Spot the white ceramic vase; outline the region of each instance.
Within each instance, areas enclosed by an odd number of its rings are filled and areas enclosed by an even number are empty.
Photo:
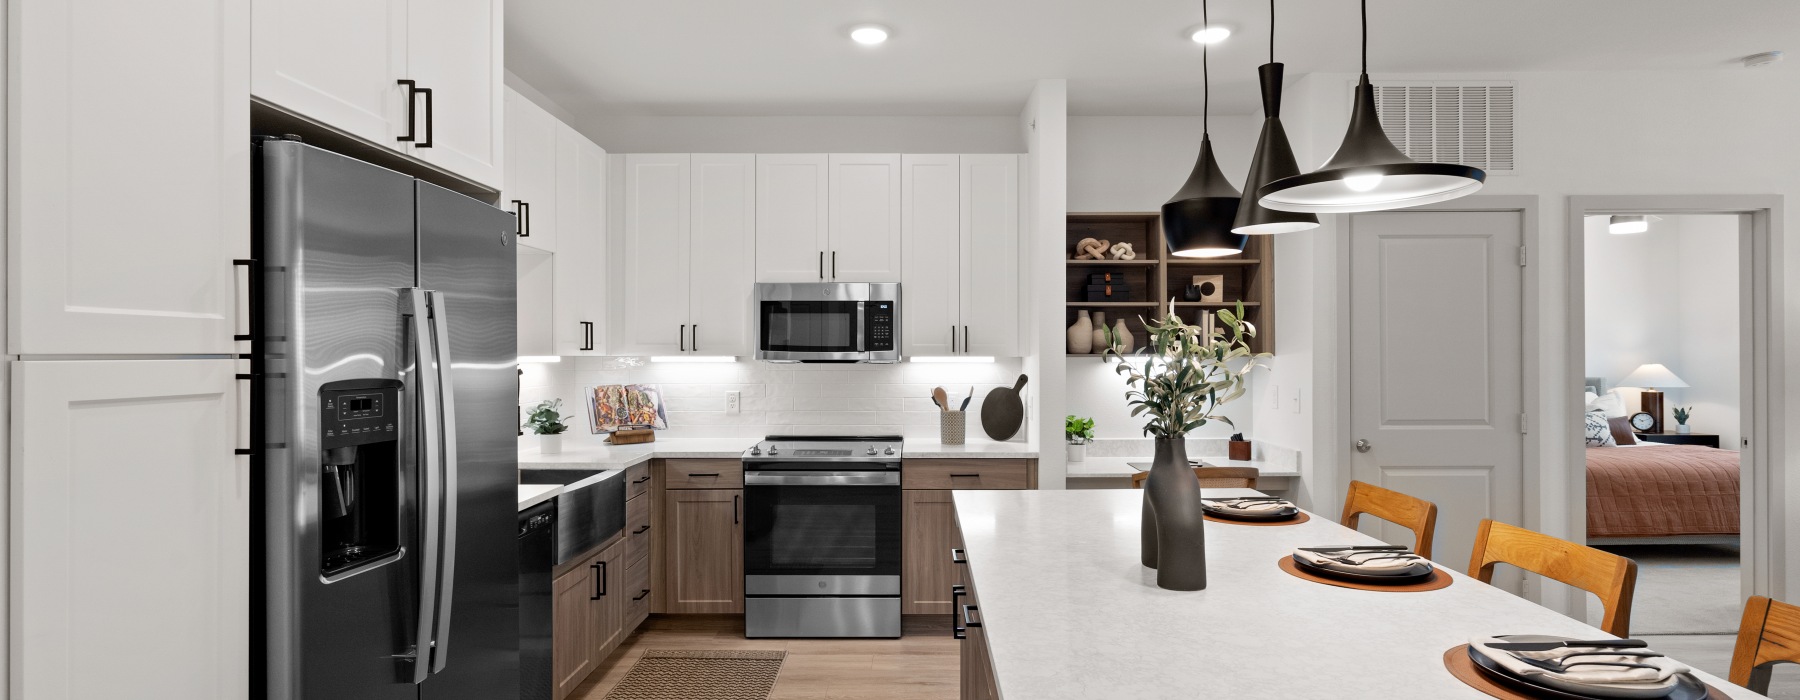
[[[1678,424],[1677,429],[1677,434],[1691,434],[1691,426],[1684,424]]]
[[[1067,457],[1067,462],[1081,462],[1085,461],[1086,444],[1066,443]]]
[[[1135,339],[1131,332],[1127,326],[1125,319],[1121,318],[1116,321],[1114,328],[1114,335],[1117,340],[1115,344],[1121,354],[1129,354],[1135,347]]]
[[[549,455],[562,454],[562,442],[563,434],[538,434],[540,454]]]
[[[1092,315],[1093,330],[1091,334],[1091,352],[1103,354],[1108,347],[1107,340],[1105,312],[1094,311]]]
[[[1087,310],[1079,310],[1077,320],[1067,329],[1067,353],[1071,355],[1085,355],[1093,352],[1093,323]]]

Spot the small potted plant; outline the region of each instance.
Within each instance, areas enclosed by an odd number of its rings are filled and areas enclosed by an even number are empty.
[[[558,399],[548,399],[535,404],[528,413],[525,426],[538,436],[541,454],[560,454],[562,446],[562,434],[568,430],[569,426],[565,419],[571,417],[560,414],[562,401]]]
[[[1687,423],[1691,416],[1692,407],[1674,407],[1672,412],[1677,423],[1677,434],[1691,434],[1691,428]]]
[[[1067,462],[1081,462],[1085,460],[1085,448],[1094,438],[1093,428],[1095,424],[1091,418],[1082,418],[1071,414],[1065,418],[1065,434],[1067,442]]]

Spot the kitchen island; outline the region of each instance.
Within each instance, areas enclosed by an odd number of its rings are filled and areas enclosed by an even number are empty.
[[[965,699],[996,693],[999,698],[1041,700],[1104,698],[1416,698],[1422,700],[1489,697],[1449,675],[1442,662],[1443,652],[1479,635],[1548,634],[1590,639],[1609,637],[1595,628],[1458,573],[1461,562],[1442,567],[1455,578],[1450,588],[1418,593],[1358,591],[1301,580],[1279,570],[1276,564],[1296,547],[1380,543],[1319,516],[1299,525],[1266,528],[1207,522],[1209,587],[1201,592],[1176,592],[1156,588],[1154,571],[1139,564],[1141,491],[1091,490],[1087,491],[955,491],[954,504],[968,563],[965,575],[975,624],[964,644],[985,646],[964,654]],[[1735,698],[1763,697],[1703,673],[1699,677]],[[1206,489],[1208,497],[1257,494],[1247,489]]]

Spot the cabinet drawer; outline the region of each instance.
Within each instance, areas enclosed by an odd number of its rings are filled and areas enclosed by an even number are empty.
[[[627,636],[649,615],[651,591],[649,557],[643,557],[626,566],[624,577],[624,589],[625,595],[622,635]]]
[[[642,463],[627,468],[625,477],[627,481],[626,486],[626,499],[636,498],[648,492],[651,478],[648,460]]]
[[[741,462],[733,459],[673,459],[665,461],[665,489],[732,489],[741,488],[743,483]]]
[[[642,557],[649,552],[651,537],[651,513],[649,497],[634,497],[627,500],[625,529],[623,533],[624,539],[621,561],[632,562]]]
[[[921,460],[904,460],[902,468],[903,488],[908,489],[1022,489],[1027,488],[1027,465],[1024,459],[925,459]]]

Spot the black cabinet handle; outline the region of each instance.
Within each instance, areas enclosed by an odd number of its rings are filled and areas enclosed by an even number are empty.
[[[953,473],[949,475],[952,478],[980,478],[980,473]]]
[[[651,476],[646,475],[638,479],[633,480],[631,483],[638,484],[647,482],[651,480]]]
[[[686,350],[686,331],[687,325],[682,323],[678,331],[679,350],[685,352]]]
[[[641,600],[648,596],[652,591],[649,589],[643,589],[640,594],[632,598],[633,601]]]
[[[831,251],[831,278],[836,280],[837,274],[836,251]]]
[[[721,475],[718,473],[691,473],[687,475],[690,477],[717,477]]]
[[[955,354],[957,346],[957,337],[955,325],[952,325],[950,337],[951,343],[951,352]]]
[[[741,496],[739,495],[734,495],[733,506],[733,510],[734,524],[738,524],[740,522],[739,511]]]
[[[530,237],[529,214],[529,203],[515,198],[512,202],[515,206],[516,230],[515,232],[518,237]]]
[[[969,613],[978,611],[979,607],[976,605],[961,605],[961,612],[962,621],[965,628],[977,628],[982,626],[981,621],[972,620]]]
[[[414,145],[419,148],[429,148],[433,146],[434,123],[434,110],[433,91],[429,88],[420,88],[417,90],[425,96],[425,140]]]
[[[605,584],[604,578],[604,573],[602,569],[604,562],[597,562],[589,565],[590,569],[594,571],[595,581],[595,593],[590,598],[590,600],[598,600],[605,595],[603,588]]]
[[[692,349],[695,352],[699,352],[698,343],[698,324],[694,324],[691,331]]]
[[[963,352],[966,353],[970,351],[969,331],[969,326],[965,325],[963,328],[963,342],[962,344]]]
[[[415,105],[415,98],[417,91],[416,81],[408,79],[401,79],[396,82],[407,89],[406,99],[407,105],[406,111],[407,131],[405,135],[396,137],[399,142],[411,142],[415,140],[416,136],[415,126],[416,122]]]
[[[966,639],[966,628],[961,626],[959,617],[956,612],[958,599],[967,594],[965,585],[952,585],[952,605],[953,609],[952,616],[953,639]]]
[[[825,278],[824,273],[824,251],[819,251],[818,270],[818,275],[821,280]]]
[[[631,534],[636,535],[643,534],[651,529],[651,525],[646,524],[633,531]]]
[[[584,321],[579,323],[583,326],[584,332],[584,346],[579,349],[584,351],[591,351],[595,349],[593,336],[594,330],[594,323]]]
[[[951,559],[953,564],[967,564],[966,551],[962,549],[953,548],[951,551]]]

